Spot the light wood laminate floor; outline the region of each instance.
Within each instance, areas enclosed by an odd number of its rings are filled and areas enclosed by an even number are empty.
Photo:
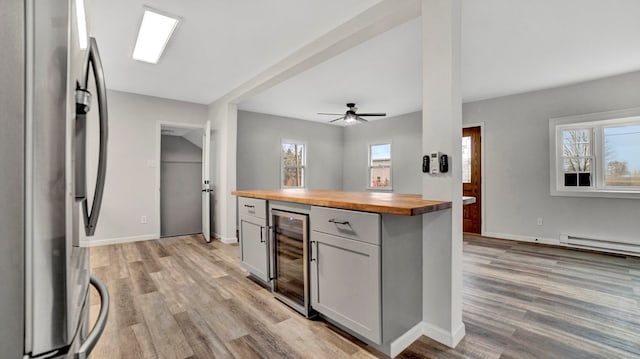
[[[112,300],[108,324],[101,340],[94,350],[92,358],[373,358],[384,357],[352,337],[321,321],[307,320],[274,299],[268,291],[245,277],[246,273],[239,265],[238,246],[218,243],[205,244],[198,235],[91,248],[91,270],[108,285]],[[464,245],[464,319],[467,335],[455,349],[450,349],[424,336],[402,353],[401,358],[640,358],[640,258],[614,256],[465,235]],[[97,295],[92,291],[92,318],[96,316],[99,305]]]

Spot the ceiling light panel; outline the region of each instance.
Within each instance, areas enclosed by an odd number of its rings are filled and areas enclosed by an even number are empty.
[[[84,0],[76,0],[75,2],[76,14],[76,18],[78,35],[79,47],[83,50],[87,48],[88,37],[87,32],[86,15],[85,11]]]
[[[132,57],[137,60],[154,64],[157,64],[180,19],[180,18],[148,8],[145,8],[144,14],[141,23]]]

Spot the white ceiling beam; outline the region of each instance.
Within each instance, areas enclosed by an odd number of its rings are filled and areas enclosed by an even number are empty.
[[[417,0],[384,0],[375,5],[291,54],[254,77],[213,102],[228,103],[236,104],[323,62],[396,26],[421,15],[421,2]]]

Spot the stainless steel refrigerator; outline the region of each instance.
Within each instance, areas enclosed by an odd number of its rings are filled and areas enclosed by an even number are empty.
[[[79,246],[79,237],[83,231],[88,236],[93,235],[98,221],[106,171],[107,120],[106,95],[102,70],[96,42],[87,35],[86,24],[79,20],[84,6],[84,0],[1,0],[0,6],[0,358],[59,357],[82,358],[87,356],[99,338],[106,323],[109,302],[107,288],[90,274],[88,249]],[[100,132],[99,155],[97,159],[85,159],[86,121],[95,121]],[[89,329],[89,285],[94,285],[100,294],[102,307],[96,324]],[[97,182],[86,187],[85,173],[86,161],[98,161]]]

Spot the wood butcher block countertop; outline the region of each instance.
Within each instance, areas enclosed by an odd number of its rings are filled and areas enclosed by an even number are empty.
[[[388,214],[412,216],[451,208],[451,202],[445,201],[423,200],[421,195],[372,192],[351,192],[327,190],[285,189],[279,190],[263,190],[233,191],[232,194],[237,196],[306,204],[328,207],[361,211]]]

